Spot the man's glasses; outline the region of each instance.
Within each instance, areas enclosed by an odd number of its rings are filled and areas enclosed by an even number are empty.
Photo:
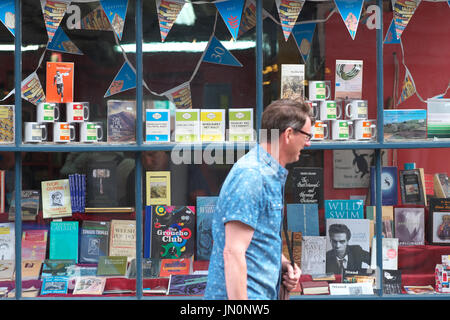
[[[312,136],[312,134],[306,132],[300,129],[297,129],[293,128],[293,130],[294,130],[301,133],[305,135],[305,139],[308,143],[311,140]]]

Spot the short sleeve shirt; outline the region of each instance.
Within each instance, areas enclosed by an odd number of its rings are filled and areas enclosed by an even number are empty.
[[[277,299],[280,279],[282,243],[281,236],[281,230],[283,207],[283,191],[287,175],[287,171],[269,154],[264,149],[257,145],[244,156],[233,166],[222,187],[217,204],[213,219],[212,228],[214,244],[210,259],[207,287],[205,293],[204,299],[227,299],[224,271],[223,251],[225,243],[225,224],[230,221],[239,221],[251,227],[255,232],[246,252],[247,274],[247,291],[249,299]]]

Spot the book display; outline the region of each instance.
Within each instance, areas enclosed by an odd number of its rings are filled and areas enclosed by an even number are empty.
[[[282,146],[299,155],[298,161],[282,164],[287,171],[285,188],[268,191],[284,196],[279,210],[286,216],[287,233],[259,245],[267,249],[273,241],[280,241],[282,252],[299,266],[303,273],[290,299],[327,299],[326,295],[347,299],[363,294],[365,299],[417,298],[420,292],[450,299],[448,280],[450,248],[450,191],[449,187],[450,125],[449,53],[450,7],[448,1],[326,1],[240,0],[210,1],[156,0],[46,1],[20,0],[23,7],[15,8],[14,0],[0,5],[2,71],[0,80],[0,296],[8,298],[90,298],[137,299],[203,297],[209,272],[209,264],[217,235],[212,232],[229,197],[241,196],[232,192],[219,199],[226,177],[237,160],[266,138],[264,111],[271,102],[283,98],[307,103],[315,122],[302,128],[288,117],[278,133],[280,140],[291,126],[296,144],[305,141],[302,151],[290,143],[277,144],[273,134],[271,146]],[[245,194],[240,211],[249,214]],[[264,256],[246,258],[265,262]],[[267,206],[279,206],[270,198]]]

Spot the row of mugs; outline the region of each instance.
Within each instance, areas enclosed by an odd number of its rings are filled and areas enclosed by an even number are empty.
[[[331,120],[331,140],[347,140],[351,139],[360,140],[373,140],[376,136],[376,127],[375,120],[360,119],[356,120]],[[312,129],[312,136],[311,140],[324,140],[329,138],[329,126],[327,122],[320,120],[316,120],[314,126],[310,129]]]
[[[47,124],[36,122],[24,122],[24,142],[29,143],[37,143],[48,140],[48,133]],[[88,143],[93,142],[101,141],[103,137],[103,129],[100,122],[84,122],[80,124],[80,142]],[[58,122],[53,124],[53,142],[66,143],[75,140],[76,132],[75,126],[67,122]]]
[[[342,111],[341,104],[333,100],[324,100],[320,101],[310,101],[310,105],[313,111],[313,114],[316,119],[324,121],[331,120],[335,120],[340,119],[342,115]],[[368,119],[368,105],[366,100],[358,100],[350,100],[345,106],[345,114],[347,118],[351,120],[364,119]]]
[[[74,123],[75,122],[83,122],[89,119],[89,102],[72,102],[70,103],[66,103],[66,122]],[[58,121],[60,118],[60,111],[59,106],[55,103],[42,102],[38,104],[37,109],[37,122],[42,123],[50,123]]]

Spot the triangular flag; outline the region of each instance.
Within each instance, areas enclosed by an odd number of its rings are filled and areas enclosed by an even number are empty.
[[[58,51],[73,54],[77,54],[81,55],[83,54],[75,44],[71,41],[63,30],[61,26],[56,30],[56,31],[53,37],[52,41],[47,44],[47,49],[54,51]]]
[[[305,65],[310,51],[312,40],[316,27],[316,23],[306,23],[304,24],[295,25],[292,31],[292,34],[297,44],[299,51],[302,56],[305,63]]]
[[[44,91],[36,72],[34,72],[31,74],[21,82],[21,97],[24,99],[37,106],[41,102],[45,102],[46,99]],[[6,95],[1,101],[5,100],[11,95],[15,94],[15,89],[14,89]]]
[[[67,8],[70,4],[70,1],[59,1],[41,0],[41,5],[43,13],[46,28],[49,40],[50,43],[53,37],[61,22],[66,12]]]
[[[241,22],[239,27],[238,38],[242,36],[245,33],[256,26],[256,5],[255,0],[246,0],[241,19]],[[266,10],[263,9],[262,14],[262,18],[263,20],[267,17],[269,16]]]
[[[113,31],[111,24],[101,6],[100,4],[99,6],[90,12],[82,18],[80,22],[82,31],[83,30],[92,30],[109,31]]]
[[[393,6],[393,13],[395,25],[397,39],[400,39],[401,36],[406,27],[414,13],[421,1],[422,0],[396,0]]]
[[[409,71],[406,69],[404,81],[402,86],[402,90],[400,98],[397,104],[397,105],[403,102],[410,97],[416,93],[416,90],[414,82],[412,77]]]
[[[136,87],[136,73],[134,68],[126,61],[123,65],[111,84],[104,96],[105,97],[119,93]]]
[[[177,18],[184,5],[184,1],[182,2],[162,0],[156,0],[156,5],[158,16],[160,30],[162,42],[164,42],[169,32]]]
[[[353,40],[356,39],[355,38],[364,1],[365,0],[335,0],[336,7],[337,7],[342,18]]]
[[[15,7],[14,0],[3,0],[1,4],[0,5],[0,19],[2,22],[8,29],[13,35],[15,35],[14,30],[15,32]]]
[[[121,40],[125,22],[128,4],[128,0],[100,0],[100,4],[101,4],[104,11],[109,20],[114,31],[120,40]]]
[[[231,66],[238,66],[242,67],[243,65],[227,50],[215,36],[213,36],[210,41],[206,49],[204,54],[203,61],[211,63],[228,65]]]
[[[400,42],[399,38],[397,38],[394,20],[392,20],[390,24],[389,28],[387,32],[384,40],[384,44],[399,44]]]
[[[278,9],[278,12],[283,33],[286,41],[287,41],[301,11],[305,2],[304,0],[276,0],[276,4]]]
[[[448,4],[450,8],[450,1],[448,1]]]
[[[244,5],[244,0],[229,0],[227,1],[219,2],[215,4],[234,40],[236,40],[238,36],[241,17]]]
[[[190,87],[190,83],[186,82],[181,85],[174,88],[166,92],[164,95],[168,97],[175,105],[177,109],[191,109],[192,107],[192,103]]]

